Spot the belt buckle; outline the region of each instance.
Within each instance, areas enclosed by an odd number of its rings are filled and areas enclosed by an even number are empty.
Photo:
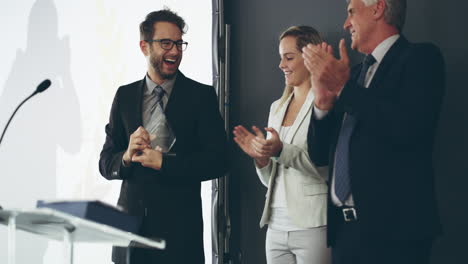
[[[342,210],[345,222],[350,222],[355,221],[357,220],[357,216],[355,208],[351,207],[349,208],[342,208]]]

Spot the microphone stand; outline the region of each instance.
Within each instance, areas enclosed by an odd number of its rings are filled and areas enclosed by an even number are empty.
[[[11,116],[6,125],[6,126],[3,131],[0,139],[0,145],[2,141],[2,140],[9,125],[12,119],[20,107],[27,101],[37,93],[38,92],[35,92],[21,102],[15,110],[13,114]]]
[[[51,85],[51,81],[48,79],[46,79],[38,85],[35,91],[29,96],[20,103],[15,110],[9,119],[4,129],[0,138],[0,146],[6,131],[11,121],[21,106],[32,97],[38,93],[42,92],[47,89]],[[2,206],[0,204],[0,210],[3,210]]]
[[[29,96],[20,103],[15,110],[9,119],[4,129],[0,138],[0,145],[2,141],[6,131],[11,121],[21,106],[32,97],[38,93],[39,93],[47,89],[51,84],[50,80],[46,79],[46,80],[40,83],[35,91]]]

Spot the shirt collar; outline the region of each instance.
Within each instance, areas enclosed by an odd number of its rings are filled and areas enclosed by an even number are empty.
[[[164,91],[167,96],[168,97],[169,97],[171,93],[174,86],[175,81],[177,77],[177,74],[174,78],[167,80],[160,85]],[[152,81],[150,77],[146,73],[145,79],[146,85],[146,89],[145,93],[147,94],[151,94],[157,85],[154,81]]]
[[[393,44],[397,41],[400,36],[401,35],[397,34],[389,37],[380,43],[374,50],[371,54],[375,58],[377,63],[380,64],[383,59],[385,55]]]

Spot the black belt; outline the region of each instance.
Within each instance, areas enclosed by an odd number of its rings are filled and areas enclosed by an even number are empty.
[[[341,206],[343,207],[338,207],[339,210],[342,211],[345,223],[346,222],[353,222],[358,220],[357,213],[355,207],[345,206]]]

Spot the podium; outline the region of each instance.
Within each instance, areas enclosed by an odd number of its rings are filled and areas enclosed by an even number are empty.
[[[104,243],[116,246],[129,247],[141,247],[161,249],[165,249],[165,241],[161,239],[150,239],[103,224],[81,218],[52,209],[46,208],[28,210],[0,210],[0,223],[6,225],[8,229],[8,264],[15,264],[16,252],[16,229],[43,236],[47,238],[64,242],[65,254],[67,263],[73,264],[73,247],[74,243],[84,242],[93,243]]]

